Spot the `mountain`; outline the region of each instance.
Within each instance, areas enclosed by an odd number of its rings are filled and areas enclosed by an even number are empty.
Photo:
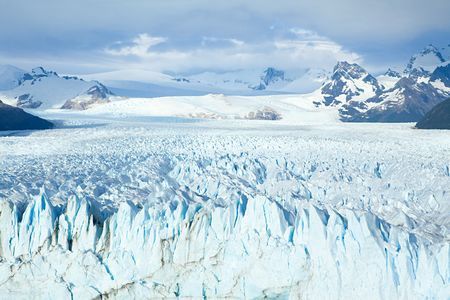
[[[421,120],[416,124],[416,128],[423,129],[450,129],[450,98],[438,104],[425,115],[422,120]]]
[[[449,44],[444,47],[443,47],[439,50],[441,53],[443,57],[446,61],[450,61],[450,44]]]
[[[273,85],[277,83],[277,82],[281,82],[286,81],[291,82],[292,80],[285,78],[285,72],[281,70],[276,69],[272,67],[268,67],[270,68],[265,69],[261,78],[259,85],[252,87],[253,89],[258,90],[263,90],[268,89],[269,85]]]
[[[67,100],[61,108],[63,109],[67,109],[84,110],[96,104],[102,104],[110,102],[109,96],[114,95],[103,85],[98,83],[90,88],[84,93],[74,98]]]
[[[318,89],[328,76],[328,72],[322,69],[305,68],[294,71],[289,71],[269,67],[263,70],[257,69],[238,70],[223,72],[212,71],[189,74],[170,75],[161,73],[135,69],[115,71],[94,74],[82,75],[83,78],[100,80],[104,83],[115,93],[120,96],[139,97],[182,96],[207,95],[211,93],[229,95],[262,95],[279,94],[308,93]]]
[[[26,73],[26,71],[20,69],[10,65],[0,65],[0,91],[12,89],[20,85],[21,81],[23,77]]]
[[[450,96],[450,64],[446,62],[445,58],[436,47],[429,45],[417,54],[412,56],[402,75],[390,69],[383,75],[377,77],[383,88],[376,91],[375,95],[366,98],[361,101],[349,101],[340,107],[339,112],[341,120],[351,122],[416,122],[421,119],[424,115],[436,105]]]
[[[333,70],[331,78],[322,85],[320,92],[322,99],[316,102],[317,105],[334,106],[339,106],[350,101],[360,101],[373,96],[383,88],[376,79],[363,68],[354,62],[353,64],[343,61],[337,63]]]
[[[401,77],[400,73],[389,68],[385,73],[384,76],[395,78],[399,78]]]
[[[4,97],[9,103],[22,108],[37,108],[41,109],[54,108],[60,108],[68,101],[76,98],[76,102],[81,100],[94,103],[101,99],[106,101],[113,93],[100,83],[96,81],[86,81],[75,76],[59,76],[56,72],[45,70],[43,67],[33,68],[31,72],[23,74],[18,81],[18,85],[10,89],[1,91],[0,95]],[[100,93],[92,92],[95,90],[101,91]]]
[[[45,129],[49,129],[53,127],[53,124],[50,122],[30,114],[26,112],[19,108],[4,104],[1,100],[0,102],[0,131],[13,130],[22,130]]]
[[[438,88],[445,90],[450,89],[450,62],[446,65],[437,67],[431,74],[430,77],[430,81],[433,82],[435,87]]]
[[[443,63],[447,61],[442,54],[436,47],[430,44],[417,54],[412,56],[407,65],[404,71],[404,75],[421,75],[425,74],[430,73],[438,66]]]

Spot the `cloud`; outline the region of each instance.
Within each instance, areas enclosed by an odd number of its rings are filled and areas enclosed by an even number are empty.
[[[315,32],[314,31],[301,28],[291,28],[289,31],[299,38],[303,40],[326,40],[326,38],[319,35]]]
[[[108,54],[116,56],[127,56],[131,55],[141,57],[146,57],[151,55],[150,48],[167,41],[167,38],[163,37],[153,37],[145,33],[143,33],[134,38],[129,46],[122,46],[123,42],[116,42],[116,48],[108,48],[104,50]]]
[[[260,59],[274,59],[274,63],[285,64],[293,61],[278,56],[298,57],[293,63],[309,65],[300,58],[311,49],[321,49],[320,53],[330,53],[330,59],[320,56],[327,61],[339,56],[345,58],[355,52],[364,57],[364,61],[402,63],[418,49],[431,42],[439,45],[448,44],[450,33],[450,1],[446,0],[346,0],[338,1],[324,0],[306,1],[284,0],[260,0],[257,5],[251,1],[233,0],[212,2],[208,0],[133,1],[113,0],[88,0],[66,1],[44,0],[37,1],[21,0],[0,0],[0,56],[5,64],[15,61],[42,64],[52,61],[53,66],[66,64],[65,70],[82,66],[92,69],[105,69],[124,61],[137,62],[141,57],[155,65],[170,66],[170,62],[156,62],[152,59],[175,57],[192,57],[195,61],[198,55],[205,55],[209,58],[220,57],[225,65],[258,65],[249,55],[253,54]],[[191,65],[213,65],[219,62],[202,62]],[[269,51],[277,52],[269,56]],[[182,60],[181,65],[189,64]]]
[[[309,60],[316,64],[320,64],[317,60],[345,61],[361,63],[363,59],[362,56],[354,52],[347,50],[341,45],[333,41],[326,37],[320,35],[316,32],[310,30],[299,28],[291,28],[289,31],[294,34],[295,38],[293,39],[283,39],[275,41],[275,47],[280,50],[283,50],[288,53],[292,57],[300,58],[304,60]]]
[[[208,37],[202,37],[198,44],[187,49],[183,47],[177,47],[176,43],[172,45],[169,39],[161,37],[153,37],[146,33],[142,33],[126,42],[115,43],[104,50],[104,54],[110,57],[118,68],[143,68],[155,71],[185,73],[189,73],[209,70],[218,71],[231,71],[241,69],[261,69],[271,66],[291,70],[302,70],[308,68],[319,68],[330,69],[339,60],[345,60],[353,62],[362,62],[361,56],[345,49],[340,45],[323,36],[309,30],[297,28],[287,30],[286,35],[293,34],[288,38],[273,37],[271,40],[247,42],[234,38]],[[163,43],[167,48],[154,48]]]
[[[202,37],[202,46],[217,45],[228,45],[226,44],[233,46],[242,46],[246,43],[243,41],[238,39],[232,38],[226,38],[208,37]]]

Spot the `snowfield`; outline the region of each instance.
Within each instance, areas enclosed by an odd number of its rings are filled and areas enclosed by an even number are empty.
[[[353,124],[337,122],[335,109],[317,111],[306,102],[300,106],[294,96],[276,96],[267,98],[204,96],[192,102],[183,98],[127,100],[113,102],[81,112],[44,111],[40,115],[59,121],[59,129],[24,133],[10,133],[0,138],[0,294],[16,299],[35,298],[81,299],[98,298],[251,298],[274,297],[298,299],[446,299],[450,293],[450,200],[450,140],[447,131],[424,131],[412,129],[412,124]],[[282,115],[279,121],[246,120],[248,113],[268,106]],[[248,110],[234,111],[234,101],[244,102]],[[214,114],[218,120],[193,119]],[[139,101],[153,101],[154,106],[142,105]]]

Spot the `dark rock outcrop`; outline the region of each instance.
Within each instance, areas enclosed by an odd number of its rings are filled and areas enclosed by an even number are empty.
[[[416,124],[416,128],[423,129],[450,129],[450,98],[435,106],[432,110],[427,113],[422,120],[421,120]]]
[[[0,131],[15,130],[27,130],[44,129],[48,129],[53,128],[54,125],[50,122],[41,118],[37,117],[26,112],[22,109],[8,105],[7,105],[0,101]]]

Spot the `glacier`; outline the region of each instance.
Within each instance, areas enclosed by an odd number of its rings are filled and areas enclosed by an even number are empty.
[[[448,268],[449,244],[438,245],[389,224],[372,214],[344,211],[345,215],[332,209],[321,209],[308,202],[300,202],[289,211],[264,196],[249,197],[242,194],[240,199],[226,207],[211,207],[184,201],[159,209],[144,207],[140,208],[125,202],[120,205],[117,212],[101,223],[93,216],[90,202],[75,196],[68,199],[66,209],[58,214],[43,192],[28,205],[21,217],[16,207],[2,201],[0,220],[1,236],[0,293],[23,298],[30,294],[44,298],[70,298],[83,299],[103,296],[151,298],[158,297],[243,297],[247,298],[268,297],[292,297],[334,299],[352,297],[388,299],[445,298],[448,294]]]
[[[291,125],[250,120],[196,122],[170,119],[100,119],[66,121],[66,126],[56,130],[36,132],[23,136],[4,136],[0,140],[0,294],[13,299],[88,298],[139,299],[170,298],[197,298],[366,299],[446,299],[450,293],[449,207],[450,180],[448,152],[450,142],[445,132],[426,133],[411,129],[408,124],[375,124]]]

